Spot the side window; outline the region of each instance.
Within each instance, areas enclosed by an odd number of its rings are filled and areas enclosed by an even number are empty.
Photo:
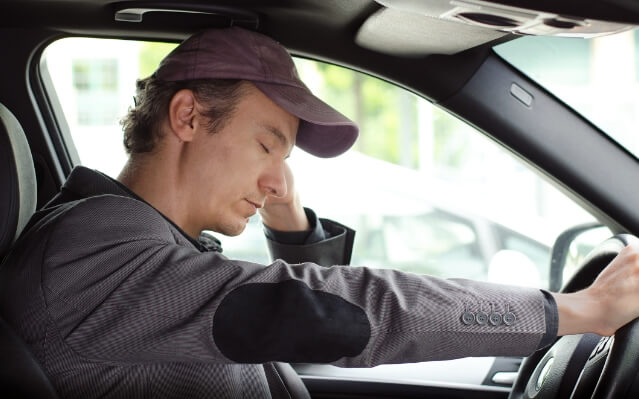
[[[301,182],[303,200],[323,215],[349,224],[358,230],[352,264],[396,269],[445,277],[458,277],[486,280],[501,283],[548,288],[550,251],[557,234],[570,227],[594,218],[504,149],[467,124],[410,92],[378,79],[339,67],[298,59],[300,72],[314,92],[359,123],[362,135],[353,150],[334,160],[316,160],[300,152],[291,161]]]
[[[385,222],[382,228],[386,251],[384,262],[391,260],[396,268],[417,273],[440,275],[442,270],[447,270],[454,275],[478,279],[484,278],[485,266],[481,260],[481,251],[478,232],[470,220],[437,209],[419,215],[401,216],[392,215],[385,218]]]
[[[352,264],[389,268],[444,277],[460,277],[523,285],[548,287],[550,249],[555,237],[564,229],[594,218],[504,150],[468,125],[410,92],[378,79],[336,66],[303,59],[295,59],[303,79],[316,94],[359,123],[362,135],[352,150],[334,159],[318,159],[296,149],[290,160],[303,202],[323,217],[334,219],[351,226],[357,231]],[[56,41],[45,51],[42,62],[51,77],[48,87],[56,93],[62,107],[72,140],[68,145],[76,148],[80,163],[116,177],[126,160],[119,121],[133,103],[135,79],[151,74],[163,56],[173,48],[173,44],[98,39],[69,38]],[[227,256],[259,262],[269,262],[259,217],[254,217],[242,236],[222,239]]]

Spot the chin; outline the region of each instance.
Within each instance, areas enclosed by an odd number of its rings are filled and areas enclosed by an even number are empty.
[[[231,224],[231,223],[220,226],[216,229],[214,231],[230,237],[238,236],[244,231],[248,222],[248,219],[246,219],[240,223],[235,223]]]

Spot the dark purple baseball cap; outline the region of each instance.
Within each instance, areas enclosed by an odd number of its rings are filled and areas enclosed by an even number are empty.
[[[355,123],[313,95],[307,87],[300,79],[292,59],[284,47],[274,40],[255,32],[236,27],[206,30],[195,34],[183,42],[162,60],[155,74],[158,79],[166,81],[175,81],[199,79],[237,79],[250,81],[276,104],[300,119],[296,142],[297,147],[319,157],[334,157],[348,150],[358,137],[358,128]]]

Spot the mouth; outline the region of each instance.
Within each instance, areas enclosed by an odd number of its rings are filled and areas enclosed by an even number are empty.
[[[262,207],[262,204],[260,203],[253,202],[247,199],[244,199],[256,210]]]

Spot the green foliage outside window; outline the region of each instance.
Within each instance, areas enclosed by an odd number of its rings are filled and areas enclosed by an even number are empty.
[[[175,43],[143,42],[140,51],[139,60],[140,72],[140,78],[144,78],[150,76],[156,69],[162,59],[178,45]]]

